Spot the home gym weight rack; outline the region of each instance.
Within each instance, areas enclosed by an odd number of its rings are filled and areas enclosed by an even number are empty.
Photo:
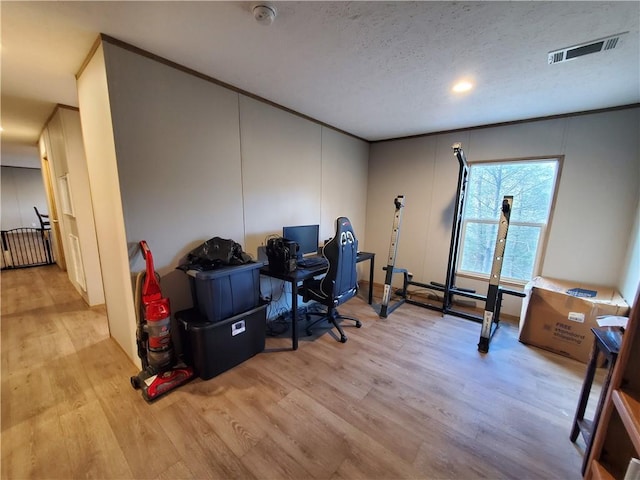
[[[381,318],[390,312],[385,306],[389,300],[391,285],[391,275],[395,272],[402,272],[404,276],[402,289],[397,292],[400,297],[393,310],[405,302],[481,323],[482,327],[478,348],[481,353],[488,353],[490,341],[499,325],[502,298],[505,294],[521,297],[526,296],[521,292],[504,288],[499,283],[513,200],[512,196],[504,196],[488,291],[486,296],[477,293],[473,290],[457,287],[455,281],[462,226],[462,218],[467,191],[469,167],[460,143],[454,143],[452,148],[459,164],[459,171],[451,237],[445,284],[434,282],[427,284],[411,280],[412,276],[406,270],[395,268],[395,256],[397,249],[397,238],[399,234],[399,220],[397,232],[395,221],[392,236],[392,245],[396,236],[395,250],[388,264],[381,313]],[[436,305],[408,298],[408,286],[415,286],[443,293],[442,305]],[[485,302],[484,316],[479,316],[453,308],[453,296],[459,296]]]
[[[402,210],[404,206],[404,195],[398,195],[394,200],[395,211],[387,265],[382,269],[386,271],[382,300],[380,310],[380,317],[385,318],[394,310],[404,303],[407,295],[402,295],[400,299],[390,306],[389,305],[391,295],[392,283],[392,278],[394,273],[403,273],[404,277],[403,285],[409,281],[407,269],[399,269],[395,267],[396,258],[399,238]],[[406,285],[404,291],[406,292]]]

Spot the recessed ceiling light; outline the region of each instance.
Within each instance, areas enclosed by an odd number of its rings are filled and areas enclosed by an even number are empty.
[[[453,86],[452,90],[457,93],[467,92],[473,88],[473,84],[467,81],[460,81]]]

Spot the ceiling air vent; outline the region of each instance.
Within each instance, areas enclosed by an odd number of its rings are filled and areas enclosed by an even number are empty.
[[[621,33],[595,40],[585,43],[549,52],[548,55],[548,64],[554,64],[564,62],[586,55],[611,50],[621,45],[621,37],[629,32]]]

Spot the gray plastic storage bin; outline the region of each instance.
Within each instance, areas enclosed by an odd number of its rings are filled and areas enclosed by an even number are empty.
[[[196,309],[210,322],[218,322],[252,309],[258,306],[260,302],[259,294],[260,290],[260,275],[259,270],[264,264],[257,262],[240,265],[225,267],[209,271],[199,271],[191,270],[187,272],[192,279],[192,288],[195,294]]]

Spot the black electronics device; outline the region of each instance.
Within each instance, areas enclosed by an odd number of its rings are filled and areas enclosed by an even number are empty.
[[[298,246],[297,253],[297,259],[298,261],[302,260],[305,255],[318,255],[319,235],[319,224],[314,225],[309,225],[287,226],[283,227],[282,237],[295,242]]]
[[[297,258],[298,246],[296,242],[280,237],[268,239],[266,251],[269,262],[269,270],[280,273],[290,273],[296,270],[297,264]]]

